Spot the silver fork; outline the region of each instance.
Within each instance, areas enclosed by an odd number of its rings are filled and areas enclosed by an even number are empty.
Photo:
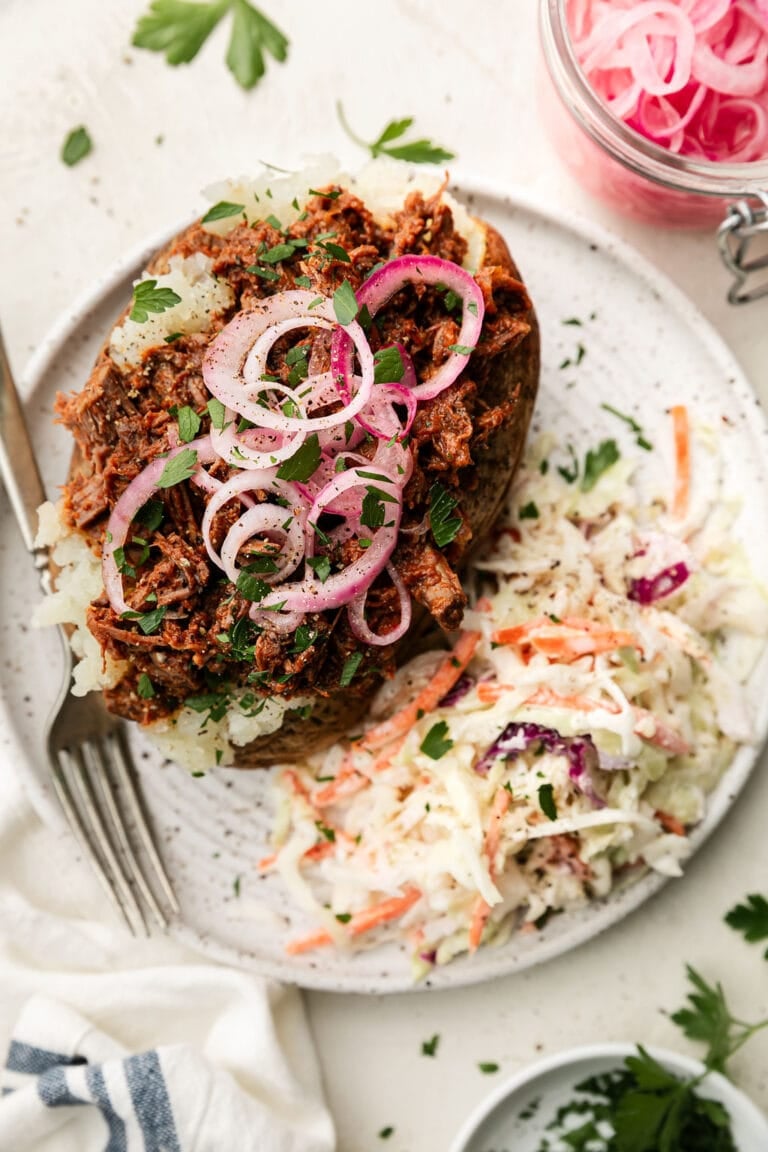
[[[146,911],[150,913],[161,930],[170,922],[165,907],[178,914],[179,905],[152,836],[137,788],[136,776],[122,722],[108,713],[98,693],[79,698],[72,695],[72,655],[65,629],[59,627],[64,653],[63,683],[47,731],[46,746],[53,785],[67,820],[111,901],[133,934],[149,933]],[[46,497],[0,331],[0,472],[26,547],[32,555],[44,592],[50,592],[49,551],[35,545],[37,509]]]

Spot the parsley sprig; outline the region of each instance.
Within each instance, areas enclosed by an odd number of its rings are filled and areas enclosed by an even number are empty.
[[[748,942],[758,942],[768,940],[768,900],[760,894],[751,894],[746,897],[745,902],[734,906],[725,917],[726,923],[735,930],[742,933]],[[764,954],[768,960],[768,947]]]
[[[156,279],[149,279],[138,282],[134,287],[133,294],[133,302],[129,319],[138,323],[143,323],[147,321],[150,313],[160,314],[180,303],[182,298],[172,289],[166,287],[158,288]]]
[[[174,66],[192,61],[223,17],[231,11],[233,17],[226,59],[227,66],[240,86],[248,91],[256,86],[266,73],[266,53],[282,64],[287,58],[289,41],[282,31],[248,0],[215,0],[205,3],[182,0],[152,0],[148,10],[138,21],[132,39],[133,46],[164,54],[168,63]]]
[[[370,152],[373,158],[384,155],[411,163],[441,164],[454,158],[455,154],[445,149],[425,137],[410,141],[401,141],[414,122],[413,117],[391,120],[374,141],[368,142],[361,139],[351,128],[347,120],[341,101],[337,101],[337,115],[344,131],[356,144]]]
[[[673,1013],[671,1018],[689,1038],[708,1045],[704,1060],[706,1068],[725,1074],[728,1060],[755,1034],[768,1026],[768,1018],[753,1024],[742,1021],[732,1015],[720,984],[711,985],[689,964],[686,970],[692,989],[688,995],[688,1005]]]

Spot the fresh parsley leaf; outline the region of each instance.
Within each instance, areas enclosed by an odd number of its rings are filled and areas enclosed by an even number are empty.
[[[334,292],[333,299],[334,310],[338,323],[343,326],[347,326],[353,322],[358,314],[359,306],[351,285],[345,280],[338,289]]]
[[[440,1040],[440,1034],[434,1034],[429,1040],[422,1042],[421,1049],[422,1056],[423,1055],[435,1058]]]
[[[93,146],[91,138],[87,130],[83,125],[69,132],[62,146],[60,156],[63,163],[70,167],[76,165],[92,151]]]
[[[233,9],[234,17],[226,60],[227,66],[241,87],[247,90],[252,89],[265,74],[266,68],[264,53],[269,53],[275,61],[283,63],[287,57],[289,42],[281,30],[246,0],[234,0]]]
[[[478,1063],[479,1070],[484,1074],[492,1074],[498,1072],[499,1068],[498,1063],[492,1062],[482,1062]]]
[[[405,367],[399,348],[394,345],[377,351],[374,356],[375,367],[374,372],[374,384],[399,382],[404,375]]]
[[[132,42],[137,47],[164,54],[168,63],[174,66],[192,61],[226,12],[233,10],[233,20],[226,60],[227,66],[239,84],[247,90],[255,86],[265,73],[265,51],[280,63],[286,61],[289,42],[284,34],[253,5],[246,0],[214,0],[204,3],[181,0],[152,0],[149,9],[137,22]]]
[[[345,659],[342,671],[339,680],[340,687],[345,687],[350,684],[363,658],[363,653],[359,651],[353,653]]]
[[[570,317],[562,321],[562,324],[568,326],[582,326],[582,321],[577,317]]]
[[[301,288],[310,289],[312,283],[310,277],[305,275],[300,275],[295,278],[295,284]]]
[[[226,409],[224,404],[214,396],[207,403],[207,408],[213,428],[219,431],[224,429],[226,417]]]
[[[145,673],[141,673],[138,679],[137,686],[137,693],[140,698],[145,699],[152,699],[156,693],[150,677]]]
[[[343,263],[351,263],[351,258],[345,249],[339,245],[330,241],[326,241],[319,245],[329,256]]]
[[[281,464],[277,472],[277,477],[284,480],[305,482],[313,475],[319,465],[321,453],[318,435],[313,432],[304,442],[295,453]]]
[[[163,519],[164,513],[164,506],[162,502],[154,499],[149,499],[139,510],[136,515],[136,519],[145,526],[148,532],[154,532],[159,526]]]
[[[185,406],[178,410],[177,417],[179,436],[182,442],[188,443],[194,439],[200,429],[201,423],[201,418],[190,406]]]
[[[681,1009],[672,1014],[671,1018],[689,1038],[707,1044],[707,1051],[704,1061],[709,1068],[724,1073],[727,1059],[731,1053],[732,1041],[732,1032],[735,1022],[729,1011],[721,984],[709,985],[692,966],[688,965],[686,971],[693,990],[687,995],[690,1007]]]
[[[164,337],[164,343],[169,344],[174,343],[182,337],[183,333],[180,332],[176,332]]]
[[[434,482],[430,489],[430,506],[429,511],[430,525],[435,542],[439,548],[445,547],[455,539],[462,526],[462,519],[451,515],[458,504],[458,499],[451,495],[447,491],[439,482]]]
[[[751,894],[746,897],[745,903],[735,905],[725,916],[726,923],[735,930],[742,933],[748,942],[759,942],[768,939],[768,900],[760,894]],[[768,948],[764,957],[768,960]]]
[[[586,455],[583,474],[580,487],[582,492],[587,492],[592,490],[603,473],[615,464],[620,459],[620,453],[614,439],[603,440],[597,449],[588,451]]]
[[[430,729],[424,738],[420,746],[420,750],[433,760],[440,760],[453,746],[454,742],[448,735],[448,725],[446,721],[437,721]]]
[[[192,3],[185,0],[152,0],[148,12],[143,15],[138,22],[133,35],[132,43],[136,47],[164,53],[168,63],[174,66],[192,61],[229,7],[229,0],[220,0],[210,3]]]
[[[352,918],[352,913],[336,913],[335,918],[339,923],[346,924],[350,922]]]
[[[261,278],[268,281],[276,281],[280,279],[280,273],[273,269],[269,268],[264,268],[256,264],[246,267],[246,272],[258,275]]]
[[[368,486],[366,494],[363,498],[360,517],[360,524],[375,530],[383,526],[385,519],[385,511],[383,503],[377,494],[379,490]]]
[[[236,587],[239,593],[246,599],[253,602],[259,602],[272,591],[271,587],[268,583],[257,576],[245,570],[241,570],[238,576]]]
[[[308,557],[306,563],[314,572],[321,583],[325,583],[330,575],[331,569],[330,559],[326,556]]]
[[[579,464],[573,447],[570,443],[565,446],[570,455],[571,463],[571,467],[569,468],[560,465],[557,469],[558,472],[566,482],[570,484],[575,482],[579,475]]]
[[[263,262],[269,264],[274,264],[292,258],[295,253],[294,247],[289,244],[277,244],[265,252],[258,258]]]
[[[392,141],[400,141],[413,123],[413,117],[407,117],[389,122],[374,142],[367,142],[358,137],[351,129],[346,119],[342,104],[337,101],[337,115],[344,130],[355,143],[369,151],[373,158],[383,154],[411,163],[423,163],[440,164],[453,159],[455,154],[444,149],[425,138],[403,142],[393,145]]]
[[[200,714],[207,713],[206,720],[210,719],[214,722],[220,721],[226,713],[230,702],[229,696],[224,693],[210,693],[187,697],[184,701],[184,706]]]
[[[212,223],[227,218],[244,213],[244,205],[226,201],[220,201],[211,207],[201,220],[202,224]]]
[[[290,651],[297,654],[302,652],[311,647],[317,638],[317,632],[309,626],[305,624],[299,625],[294,634],[294,642]]]
[[[519,508],[518,516],[520,520],[529,519],[539,519],[539,511],[534,501],[530,501]]]
[[[159,314],[173,307],[181,302],[181,297],[173,290],[167,287],[157,288],[157,279],[148,279],[139,282],[134,286],[133,295],[133,302],[129,318],[138,323],[143,323],[147,321],[150,313]]]
[[[157,487],[161,489],[169,488],[191,478],[197,470],[198,464],[198,456],[196,450],[184,448],[166,461],[163,471],[157,482]]]
[[[278,566],[273,556],[267,553],[251,555],[246,566],[246,571],[259,574],[275,574],[278,570]]]
[[[328,841],[333,843],[336,839],[336,833],[334,829],[324,825],[321,821],[315,821],[315,823],[319,833]]]
[[[602,403],[601,408],[627,424],[636,437],[636,444],[643,449],[648,451],[652,450],[653,446],[645,437],[642,426],[632,417],[622,412],[611,405],[606,403]]]
[[[132,611],[123,613],[121,618],[135,620],[138,624],[142,632],[146,635],[150,635],[154,633],[159,629],[167,610],[165,606],[161,606],[148,613],[143,613]]]
[[[553,794],[553,785],[550,783],[546,783],[539,786],[538,791],[538,799],[540,808],[549,819],[553,821],[557,819],[557,809]]]
[[[378,1137],[383,1140],[387,1140],[393,1135],[395,1130],[393,1126],[387,1126],[378,1131]]]
[[[475,349],[474,346],[469,346],[458,344],[453,344],[448,346],[448,350],[455,353],[466,356],[470,356]]]

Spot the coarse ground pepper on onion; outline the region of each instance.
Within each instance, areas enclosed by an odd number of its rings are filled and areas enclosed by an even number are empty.
[[[111,710],[145,725],[166,726],[192,712],[204,732],[235,711],[254,737],[216,750],[216,760],[250,766],[292,757],[310,742],[330,742],[360,716],[381,682],[417,650],[460,626],[466,600],[459,577],[462,561],[492,525],[522,449],[538,382],[538,334],[533,308],[503,241],[492,228],[467,216],[440,184],[422,191],[403,183],[397,206],[366,203],[352,180],[309,185],[289,203],[268,189],[222,200],[158,254],[134,291],[133,306],[114,331],[82,393],[57,398],[58,418],[72,431],[77,447],[59,515],[67,533],[81,535],[102,558],[103,593],[90,603],[85,623],[103,653],[103,692]]]

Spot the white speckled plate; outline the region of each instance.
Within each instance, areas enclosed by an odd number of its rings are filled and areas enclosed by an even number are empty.
[[[688,403],[696,419],[715,427],[728,490],[744,498],[735,530],[759,574],[768,572],[767,430],[756,399],[726,348],[693,306],[654,269],[610,236],[578,222],[549,216],[524,199],[462,181],[460,196],[504,234],[526,278],[542,324],[544,355],[542,382],[535,423],[586,446],[609,434],[636,452],[623,426],[599,407],[604,401],[636,416],[657,446],[644,462],[645,467],[671,474],[671,445],[665,408],[674,403]],[[135,754],[149,808],[184,912],[175,933],[216,958],[305,986],[343,991],[392,992],[411,987],[409,956],[395,945],[352,956],[325,953],[288,959],[282,950],[287,937],[310,926],[290,909],[276,877],[261,878],[253,864],[264,853],[270,822],[270,773],[218,770],[199,780],[161,759],[134,733]],[[46,821],[62,821],[46,782],[41,733],[60,681],[56,636],[29,632],[27,623],[38,595],[29,560],[19,545],[7,506],[3,506],[0,530],[4,718],[0,738],[27,781],[33,801]],[[128,297],[130,284],[157,243],[120,264],[63,320],[38,351],[24,381],[29,414],[49,491],[65,479],[70,449],[68,438],[51,423],[51,405],[55,390],[81,387],[103,337]],[[513,937],[504,947],[486,950],[436,971],[425,984],[430,987],[448,987],[482,981],[541,962],[575,946],[622,918],[656,891],[663,880],[654,874],[580,911],[556,917],[538,934]],[[698,847],[726,813],[753,766],[757,749],[742,747],[710,800],[706,819],[692,836]],[[768,652],[764,655],[749,684],[761,741],[768,726]],[[560,362],[573,356],[580,341],[587,351],[578,367],[562,371]],[[584,321],[581,328],[562,324],[575,315]]]

